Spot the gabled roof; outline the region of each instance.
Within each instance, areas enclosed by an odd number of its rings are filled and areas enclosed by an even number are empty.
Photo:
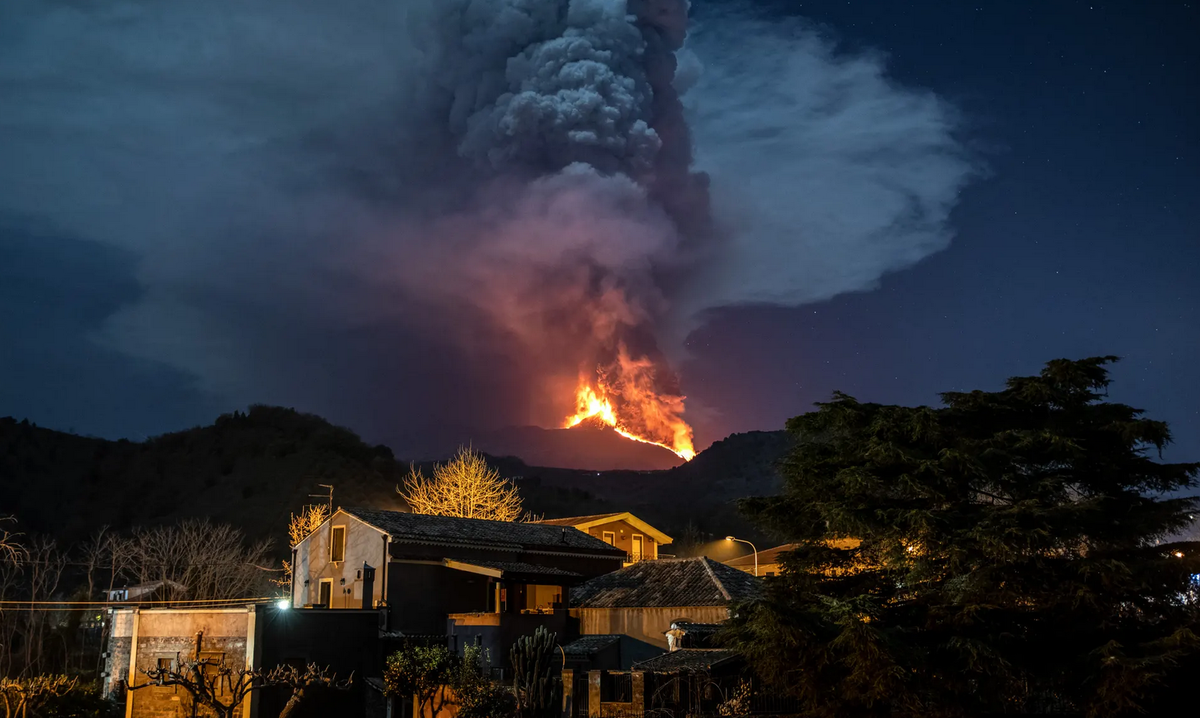
[[[618,521],[624,521],[647,534],[660,544],[668,544],[673,542],[673,538],[647,523],[629,512],[615,512],[602,514],[551,519],[544,519],[538,522],[547,525],[573,527],[585,532],[591,527]]]
[[[732,651],[724,649],[684,648],[657,656],[634,664],[632,669],[640,671],[665,673],[674,672],[682,672],[705,671],[733,661],[739,657]]]
[[[616,558],[625,556],[624,552],[577,529],[532,523],[509,522],[427,515],[352,507],[341,507],[340,511],[355,517],[389,535],[394,544],[413,543],[522,550],[540,550],[570,553],[587,553]]]
[[[608,574],[591,579],[573,590],[570,597],[573,608],[603,608],[724,606],[733,602],[758,597],[763,589],[761,580],[742,571],[711,560],[705,557],[678,559],[665,559],[639,562]]]

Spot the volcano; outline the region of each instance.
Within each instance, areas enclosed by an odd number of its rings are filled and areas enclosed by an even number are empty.
[[[529,465],[598,471],[621,470],[663,470],[681,465],[685,462],[672,451],[661,446],[639,442],[625,437],[600,421],[590,419],[569,428],[547,429],[533,426],[513,427],[497,430],[474,442],[475,448],[493,456],[516,456]]]

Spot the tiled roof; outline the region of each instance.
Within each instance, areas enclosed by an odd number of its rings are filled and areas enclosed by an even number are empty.
[[[581,574],[553,567],[543,566],[522,562],[485,561],[472,559],[460,561],[463,563],[502,571],[505,575],[512,574],[533,575],[567,577],[579,578]]]
[[[624,556],[624,552],[577,529],[530,523],[508,522],[426,515],[392,511],[343,507],[342,510],[388,533],[396,543],[428,543],[446,545],[468,545],[501,548],[555,550],[567,552],[580,552],[617,557]]]
[[[604,514],[559,518],[553,519],[543,519],[538,522],[542,524],[558,526],[572,526],[622,515],[622,511]]]
[[[567,656],[588,657],[620,641],[622,635],[612,634],[605,634],[601,635],[588,635],[582,636],[563,646],[563,650]]]
[[[739,570],[704,557],[679,559],[667,559],[639,562],[614,572],[591,579],[573,590],[570,597],[572,606],[578,608],[720,606],[759,596],[762,590],[761,580]]]
[[[676,621],[671,624],[671,628],[686,632],[690,634],[713,634],[723,626],[717,623],[702,623],[687,621]]]
[[[650,672],[685,672],[709,670],[720,664],[733,660],[737,657],[733,651],[722,649],[686,648],[663,654],[632,665],[634,670]]]

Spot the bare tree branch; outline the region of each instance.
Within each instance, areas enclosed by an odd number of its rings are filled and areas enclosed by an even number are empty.
[[[500,477],[498,471],[489,467],[483,455],[469,448],[460,448],[458,454],[445,464],[435,465],[432,479],[426,479],[415,466],[410,468],[410,474],[397,490],[408,504],[413,513],[516,522],[522,515],[521,500],[515,486]]]

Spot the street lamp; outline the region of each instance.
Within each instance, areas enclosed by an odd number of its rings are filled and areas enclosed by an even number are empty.
[[[754,563],[755,567],[754,572],[754,576],[758,577],[758,559],[756,546],[749,541],[736,538],[732,536],[727,536],[725,541],[745,543],[750,546],[754,553]]]

